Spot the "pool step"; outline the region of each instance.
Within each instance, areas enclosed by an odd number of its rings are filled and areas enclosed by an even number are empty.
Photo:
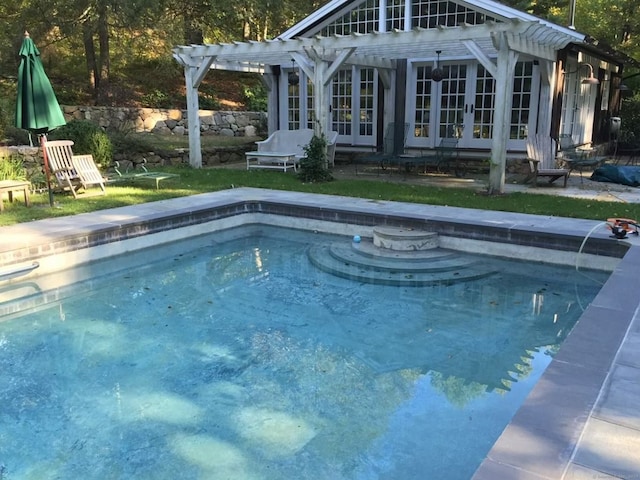
[[[396,227],[378,226],[373,228],[373,244],[377,247],[385,249],[403,251],[421,251],[433,249],[438,247],[438,234],[433,232]]]
[[[469,256],[437,247],[432,247],[426,250],[400,251],[377,247],[369,240],[363,240],[359,243],[320,245],[312,246],[308,252],[311,263],[321,270],[336,276],[366,283],[402,286],[423,286],[443,284],[451,284],[479,279],[497,272],[488,265]]]

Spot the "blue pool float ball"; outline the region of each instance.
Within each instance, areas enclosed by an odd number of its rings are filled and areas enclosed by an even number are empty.
[[[353,242],[356,243],[360,243],[361,241],[361,237],[359,235],[355,235],[353,238]]]

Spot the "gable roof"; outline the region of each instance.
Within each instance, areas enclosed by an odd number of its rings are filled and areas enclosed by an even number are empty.
[[[449,0],[451,2],[502,20],[517,20],[529,22],[538,22],[565,34],[570,35],[575,38],[575,42],[583,42],[587,36],[567,27],[563,27],[552,22],[543,19],[492,0]],[[332,0],[277,37],[279,38],[288,39],[300,36],[307,36],[316,34],[319,27],[325,22],[336,12],[343,10],[346,14],[346,7],[351,6],[355,8],[364,2],[362,0]]]

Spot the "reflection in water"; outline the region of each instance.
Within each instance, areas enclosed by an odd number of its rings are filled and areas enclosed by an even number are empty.
[[[364,285],[322,273],[307,262],[307,241],[330,241],[322,236],[290,232],[239,239],[226,243],[211,242],[200,248],[187,247],[177,255],[143,253],[139,262],[134,255],[123,263],[140,267],[121,274],[107,273],[106,264],[95,267],[106,276],[56,292],[52,302],[30,306],[0,322],[0,406],[0,456],[8,478],[217,478],[222,477],[267,479],[469,478],[544,369],[582,311],[578,306],[592,299],[600,285],[566,269],[494,260],[500,273],[475,282],[419,288]]]

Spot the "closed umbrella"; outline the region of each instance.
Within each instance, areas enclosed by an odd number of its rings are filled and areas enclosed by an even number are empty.
[[[46,134],[56,128],[66,124],[61,108],[42,64],[39,51],[26,31],[19,54],[21,58],[18,74],[18,86],[15,121],[16,127],[35,133],[40,137],[41,147],[46,141]],[[43,148],[44,165],[48,188],[50,205],[53,206],[53,199],[49,175],[49,167],[45,149]]]

